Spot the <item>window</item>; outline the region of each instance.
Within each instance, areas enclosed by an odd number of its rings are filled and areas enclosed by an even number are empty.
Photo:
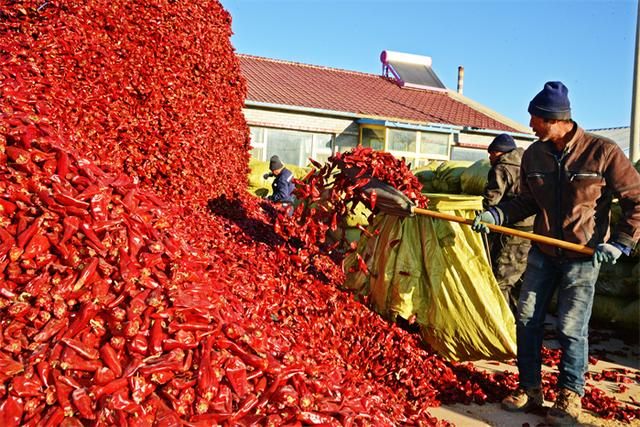
[[[401,151],[405,152],[416,153],[417,141],[417,131],[394,129],[389,129],[389,138],[388,151]]]
[[[486,150],[482,149],[465,148],[453,146],[451,153],[451,160],[461,160],[476,161],[482,159],[487,159],[488,157]]]
[[[313,148],[312,153],[308,156],[317,161],[322,163],[327,161],[332,154],[332,148],[333,134],[321,134],[317,133],[313,135]],[[305,161],[309,163],[307,158]]]
[[[266,160],[263,158],[264,152],[264,137],[265,129],[256,127],[250,127],[250,141],[252,148],[250,152],[251,156],[259,160]]]
[[[341,134],[336,136],[336,144],[335,151],[342,153],[346,152],[350,150],[358,145],[358,135]]]
[[[422,164],[431,160],[445,160],[449,159],[450,144],[452,137],[451,133],[423,130],[416,130],[404,128],[391,127],[385,128],[381,126],[371,125],[365,125],[361,127],[361,136],[362,146],[366,147],[370,147],[376,150],[386,150],[392,154],[397,158],[405,158],[407,163],[411,163],[412,166]]]
[[[361,127],[361,143],[363,147],[370,147],[376,150],[384,150],[385,134],[385,128],[379,128]]]
[[[301,166],[306,164],[306,158],[305,153],[311,153],[312,137],[312,133],[307,133],[287,130],[273,129],[269,129],[267,133],[267,138],[266,157],[267,159],[274,155],[278,155],[282,162],[285,163]]]
[[[253,147],[250,153],[252,157],[262,161],[267,161],[272,155],[278,155],[284,163],[305,167],[309,164],[309,157],[322,162],[327,160],[332,153],[333,134],[314,133],[290,130],[264,128],[258,127],[250,127],[251,146]]]
[[[449,153],[449,144],[450,134],[446,133],[420,131],[420,153],[423,154],[448,157]]]

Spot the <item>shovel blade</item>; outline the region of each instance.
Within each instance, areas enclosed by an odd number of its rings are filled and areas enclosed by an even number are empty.
[[[413,215],[412,209],[416,206],[405,194],[393,187],[387,184],[382,182],[375,178],[371,178],[370,182],[363,187],[363,191],[369,195],[375,191],[377,198],[375,205],[380,211],[386,214],[404,217]]]

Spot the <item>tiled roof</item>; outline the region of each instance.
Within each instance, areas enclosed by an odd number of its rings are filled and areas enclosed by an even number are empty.
[[[310,65],[241,54],[239,57],[241,65],[241,74],[246,78],[248,85],[247,101],[311,108],[350,113],[363,117],[373,117],[387,120],[445,124],[512,132],[519,131],[453,98],[445,91],[400,88],[395,82],[379,75],[370,74]]]

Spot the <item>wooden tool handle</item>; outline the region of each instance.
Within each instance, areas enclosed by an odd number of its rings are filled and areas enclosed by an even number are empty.
[[[523,238],[540,243],[546,244],[584,254],[592,256],[594,253],[594,249],[583,245],[576,244],[553,238],[539,235],[532,233],[492,224],[483,223],[492,231]],[[473,220],[460,217],[448,214],[420,208],[412,208],[413,213],[426,216],[469,225],[473,225]]]

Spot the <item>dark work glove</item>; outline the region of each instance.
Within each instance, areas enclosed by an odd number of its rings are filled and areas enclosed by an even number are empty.
[[[266,173],[264,174],[263,175],[263,179],[267,179],[269,178],[271,174],[270,173]]]
[[[490,231],[489,227],[485,223],[493,225],[497,225],[495,219],[491,212],[485,211],[475,217],[472,226],[472,230],[476,232],[489,233]]]
[[[592,259],[592,263],[595,268],[604,262],[615,264],[617,260],[622,254],[622,252],[619,248],[612,244],[606,243],[602,243],[597,246]]]

